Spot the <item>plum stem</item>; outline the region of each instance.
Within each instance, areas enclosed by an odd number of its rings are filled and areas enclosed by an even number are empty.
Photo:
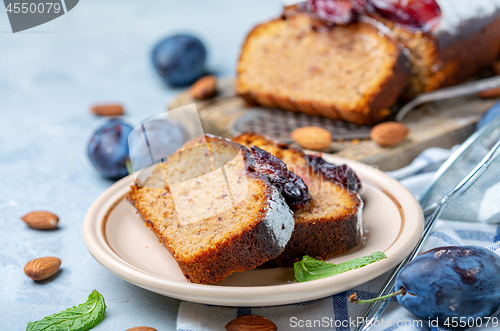
[[[376,298],[365,300],[359,300],[357,296],[357,293],[352,294],[349,298],[350,303],[363,304],[372,303],[378,301],[385,300],[394,297],[398,295],[402,295],[406,294],[406,289],[402,288],[398,291],[394,292],[387,295]]]

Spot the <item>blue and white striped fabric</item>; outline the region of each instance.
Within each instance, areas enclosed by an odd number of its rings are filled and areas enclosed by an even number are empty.
[[[367,307],[363,305],[348,304],[348,297],[356,291],[361,299],[366,299],[374,297],[376,293],[391,272],[348,291],[322,299],[290,305],[256,308],[233,308],[204,305],[187,302],[181,302],[177,320],[177,331],[221,331],[228,322],[237,317],[251,314],[264,316],[272,320],[277,326],[279,330],[333,330],[346,331],[354,329],[358,317],[362,316]],[[435,226],[433,231],[423,247],[423,251],[439,246],[462,245],[476,245],[486,247],[500,255],[500,226],[484,224],[456,222],[449,220],[439,220]],[[436,148],[430,148],[417,157],[411,165],[388,174],[397,179],[411,191],[419,199],[425,189],[425,185],[430,179],[439,166],[449,157],[452,151]],[[418,318],[401,307],[396,300],[392,299],[378,327],[373,329],[386,331],[395,330],[447,330],[446,328],[429,325],[427,321]],[[473,327],[467,330],[500,330],[500,315],[498,311],[489,322],[489,327]],[[496,320],[496,328],[492,325]]]

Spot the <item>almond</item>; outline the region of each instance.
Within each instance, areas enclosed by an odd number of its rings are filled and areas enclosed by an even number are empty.
[[[494,88],[482,91],[477,94],[480,98],[495,98],[500,97],[500,87],[496,87],[498,88]]]
[[[61,262],[60,258],[54,257],[43,257],[32,260],[25,265],[24,270],[25,274],[30,278],[36,281],[39,281],[47,279],[54,275],[59,269]]]
[[[21,218],[28,226],[35,229],[44,230],[49,230],[57,228],[59,220],[58,216],[50,212],[44,211],[35,211],[30,213],[29,213],[22,217]]]
[[[135,327],[125,330],[128,331],[158,331],[155,328],[143,326],[137,326],[139,327]]]
[[[123,115],[124,111],[123,107],[119,104],[102,104],[100,105],[96,105],[91,108],[92,112],[96,115],[101,116],[116,116]]]
[[[276,326],[272,321],[267,318],[261,316],[255,315],[248,315],[239,317],[229,322],[225,327],[227,331],[273,331],[278,330]]]
[[[291,133],[292,139],[296,142],[301,146],[307,149],[316,150],[321,150],[326,148],[330,146],[332,142],[332,137],[329,131],[323,128],[319,127],[310,126],[308,127],[303,127],[296,129]]]
[[[200,78],[190,87],[190,92],[193,98],[198,99],[206,99],[211,97],[215,95],[217,91],[217,80],[215,76],[211,75]]]
[[[396,122],[386,122],[377,125],[373,127],[370,133],[371,139],[381,146],[387,147],[389,146],[393,146],[405,140],[409,132],[409,128],[400,123]]]

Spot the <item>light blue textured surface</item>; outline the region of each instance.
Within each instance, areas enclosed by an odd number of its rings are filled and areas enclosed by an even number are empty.
[[[161,83],[150,64],[150,50],[157,39],[175,32],[191,32],[201,37],[209,51],[209,68],[221,76],[234,74],[239,48],[246,34],[254,24],[278,15],[282,0],[222,1],[164,1],[82,0],[72,11],[53,21],[22,33],[11,34],[6,12],[0,9],[0,171],[2,178],[0,193],[0,330],[23,330],[28,322],[84,302],[94,288],[104,295],[108,307],[106,319],[94,330],[125,330],[133,326],[146,325],[162,330],[175,330],[178,301],[143,290],[116,277],[94,260],[85,247],[82,237],[82,220],[89,206],[112,182],[101,178],[91,166],[85,154],[86,145],[92,132],[105,120],[89,113],[89,106],[95,103],[117,101],[125,105],[127,113],[124,119],[133,125],[164,110],[167,103],[179,90],[170,89]],[[24,275],[23,267],[29,260],[42,256],[58,256],[62,261],[62,271],[56,279],[44,284],[35,283]],[[60,227],[57,231],[42,232],[29,229],[19,218],[32,210],[47,210],[55,212],[60,218]]]

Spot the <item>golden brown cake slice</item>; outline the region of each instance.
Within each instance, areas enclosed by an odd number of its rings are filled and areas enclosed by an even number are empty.
[[[279,266],[287,266],[307,255],[317,258],[326,259],[333,255],[338,254],[354,247],[363,242],[362,215],[363,202],[356,192],[356,178],[352,178],[351,183],[341,183],[326,177],[315,168],[316,157],[309,158],[305,154],[286,145],[278,143],[267,137],[251,133],[247,133],[232,138],[238,143],[247,146],[256,146],[269,152],[283,161],[289,169],[303,179],[308,187],[311,197],[311,202],[306,206],[294,211],[295,226],[292,236],[285,249],[272,263]],[[339,166],[337,175],[348,179],[351,174],[347,168]]]
[[[150,177],[140,185],[134,185],[128,197],[145,221],[157,235],[176,260],[181,270],[189,281],[204,284],[220,281],[233,272],[251,269],[279,255],[283,250],[291,235],[294,225],[292,212],[279,192],[266,176],[249,170],[253,158],[248,149],[228,140],[209,141],[210,150],[206,144],[198,145],[194,144],[170,156],[166,162],[156,167]]]
[[[409,81],[409,64],[403,55],[397,41],[385,35],[373,25],[363,22],[359,22],[343,26],[330,26],[315,19],[310,15],[293,7],[288,7],[280,18],[259,25],[250,32],[242,48],[237,70],[237,79],[236,92],[252,103],[336,119],[340,119],[358,124],[377,124],[387,113],[386,108],[392,106]]]

